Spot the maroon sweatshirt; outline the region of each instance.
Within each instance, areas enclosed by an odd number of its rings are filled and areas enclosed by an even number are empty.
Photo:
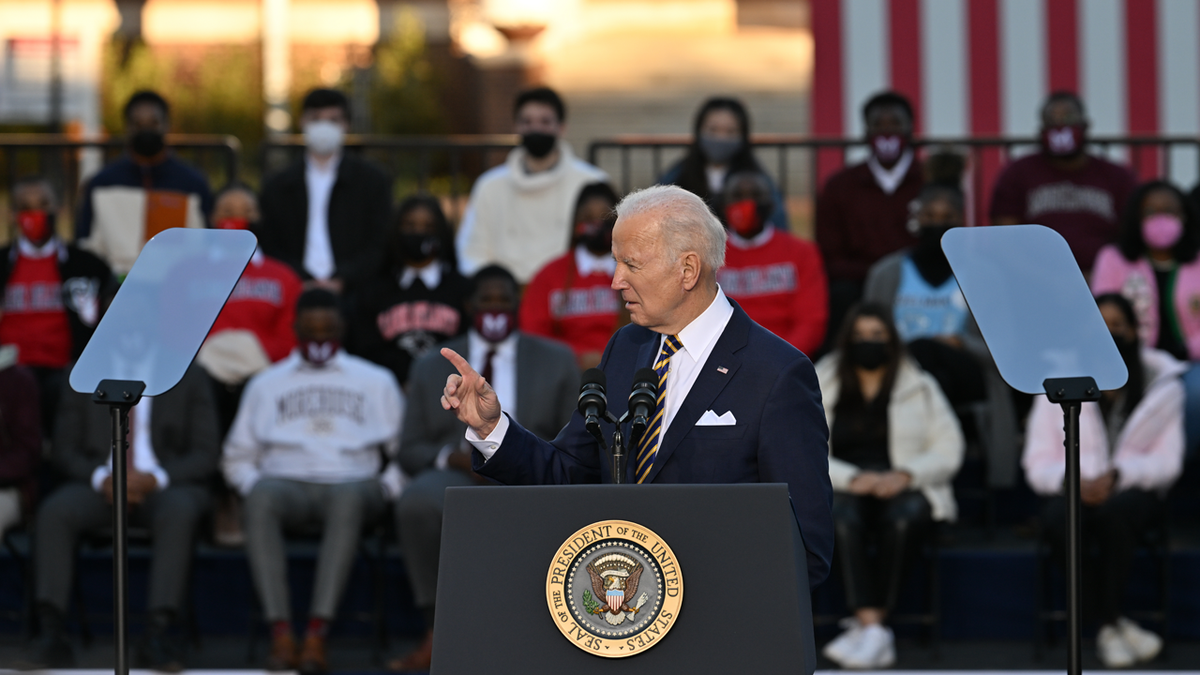
[[[879,186],[865,162],[844,169],[828,179],[818,199],[816,211],[815,235],[830,279],[862,282],[873,264],[886,255],[915,244],[917,240],[906,228],[910,215],[910,203],[916,199],[923,185],[922,168],[920,161],[913,161],[901,184],[893,194],[886,194]]]

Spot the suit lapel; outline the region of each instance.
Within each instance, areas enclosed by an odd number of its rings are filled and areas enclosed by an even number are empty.
[[[750,323],[749,317],[730,299],[734,312],[705,362],[699,365],[700,370],[686,398],[667,429],[646,482],[653,482],[682,440],[725,387],[735,377],[742,360],[735,354],[746,344]],[[720,372],[717,368],[725,368],[727,372]]]

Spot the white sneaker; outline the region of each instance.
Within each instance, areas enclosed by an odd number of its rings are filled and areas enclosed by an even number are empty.
[[[1111,624],[1102,627],[1097,636],[1097,647],[1099,658],[1107,668],[1124,668],[1132,665],[1137,661],[1134,651],[1121,635],[1121,633],[1115,625]]]
[[[895,661],[895,653],[894,636],[891,629],[878,624],[863,627],[856,651],[843,661],[843,668],[870,670],[891,667]]]
[[[1163,648],[1163,640],[1158,635],[1151,631],[1144,629],[1128,618],[1122,617],[1117,620],[1116,627],[1122,638],[1139,661],[1149,661],[1156,657]]]
[[[851,656],[857,649],[862,633],[863,628],[860,622],[852,616],[839,621],[839,625],[845,629],[842,633],[824,647],[823,653],[825,657],[844,667],[845,660]]]

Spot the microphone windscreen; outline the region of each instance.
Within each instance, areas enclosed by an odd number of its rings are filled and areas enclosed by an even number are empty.
[[[657,395],[658,381],[658,374],[651,368],[645,367],[640,369],[635,373],[634,382],[635,387],[644,383],[649,385]]]
[[[582,374],[581,386],[596,384],[602,388],[606,388],[606,376],[604,372],[598,368],[590,368]]]

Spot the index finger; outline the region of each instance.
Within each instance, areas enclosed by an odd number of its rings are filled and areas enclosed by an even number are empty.
[[[474,370],[466,359],[453,350],[448,348],[442,348],[440,351],[441,355],[451,362],[451,363],[465,379],[469,375],[475,374]]]

